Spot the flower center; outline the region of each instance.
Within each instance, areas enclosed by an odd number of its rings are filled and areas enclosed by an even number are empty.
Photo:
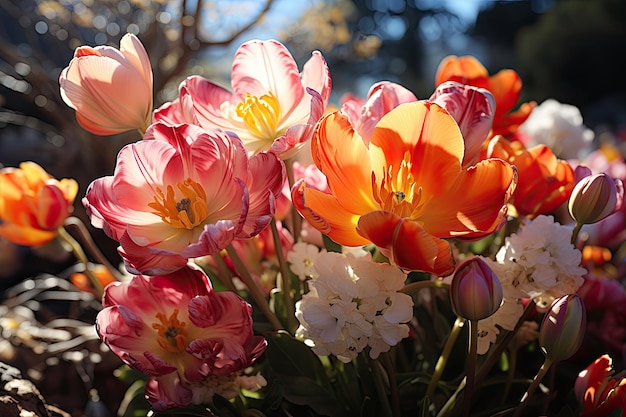
[[[186,322],[181,322],[177,319],[178,309],[174,309],[169,318],[164,314],[160,312],[156,314],[156,318],[160,321],[152,324],[152,326],[158,333],[157,341],[162,348],[169,352],[175,353],[180,352],[185,350],[185,338],[187,335],[186,326]]]
[[[280,106],[277,98],[270,92],[268,94],[258,97],[246,93],[242,102],[238,103],[235,109],[237,116],[241,117],[250,131],[256,136],[274,140],[276,136],[276,131],[281,115]]]
[[[168,184],[165,194],[161,188],[157,187],[153,202],[147,205],[154,210],[152,213],[161,217],[162,221],[177,228],[181,228],[192,229],[206,219],[208,212],[206,200],[206,194],[202,186],[188,177],[184,182],[178,182],[176,185],[178,192],[177,194],[172,186]]]
[[[417,219],[427,201],[422,199],[423,190],[421,186],[417,186],[412,170],[412,163],[410,159],[410,153],[406,150],[403,160],[397,168],[392,165],[388,166],[380,183],[379,188],[375,183],[375,177],[372,178],[373,183],[374,197],[383,210],[391,212],[403,218]]]

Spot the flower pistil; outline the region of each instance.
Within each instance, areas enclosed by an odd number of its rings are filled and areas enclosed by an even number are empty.
[[[170,185],[167,186],[165,194],[160,187],[156,187],[156,194],[153,202],[147,205],[156,211],[152,212],[162,218],[162,221],[177,228],[181,228],[192,229],[206,219],[208,212],[206,200],[206,192],[200,184],[188,177],[183,183],[177,183],[177,187],[183,197],[179,199],[175,196],[174,188]]]

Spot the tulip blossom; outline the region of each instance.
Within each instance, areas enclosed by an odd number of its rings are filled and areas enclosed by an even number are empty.
[[[455,273],[450,286],[450,295],[452,307],[458,316],[471,321],[476,321],[484,319],[492,315],[499,309],[503,299],[503,291],[502,286],[498,278],[488,264],[479,257],[475,257],[466,261],[458,267]]]
[[[321,120],[312,139],[312,154],[316,165],[327,176],[330,193],[324,193],[308,187],[302,180],[292,187],[292,199],[296,207],[308,222],[337,243],[347,246],[357,246],[373,243],[395,264],[406,269],[426,271],[442,275],[452,274],[455,264],[450,245],[444,238],[478,238],[488,235],[501,226],[506,210],[506,203],[516,183],[515,168],[500,159],[485,160],[465,170],[462,166],[464,143],[458,125],[446,110],[431,102],[414,102],[400,105],[381,118],[374,128],[369,146],[350,124],[348,118],[340,112],[331,113]]]
[[[0,169],[0,236],[18,245],[37,246],[49,242],[57,236],[57,230],[72,213],[74,199],[78,191],[78,183],[73,179],[55,179],[40,166],[33,162],[22,162],[18,168],[9,167]]]
[[[447,110],[458,124],[464,139],[465,147],[463,166],[467,167],[475,163],[479,159],[479,154],[485,143],[491,130],[496,105],[494,97],[488,90],[458,83],[449,81],[439,85],[429,100],[438,104]]]
[[[501,136],[496,136],[489,143],[486,156],[492,158],[500,158],[516,166],[518,173],[518,183],[510,203],[516,209],[517,215],[533,218],[538,215],[551,213],[568,200],[574,186],[574,171],[567,161],[559,160],[546,145],[539,145],[526,149],[522,143],[509,141]]]
[[[612,359],[608,354],[602,355],[586,368],[580,372],[576,380],[574,388],[574,392],[582,408],[580,417],[601,417],[613,415],[623,415],[626,411],[626,378],[622,375],[618,376],[614,374]],[[616,410],[621,410],[621,414],[614,414]]]
[[[251,306],[233,292],[214,292],[208,279],[202,270],[190,265],[172,274],[148,277],[139,274],[126,283],[116,282],[106,287],[103,299],[103,309],[96,318],[96,325],[99,336],[117,356],[132,368],[149,376],[146,390],[147,398],[156,411],[209,402],[215,393],[222,394],[231,390],[238,374],[253,363],[265,350],[266,342],[262,337],[253,335]]]
[[[515,132],[518,126],[528,118],[532,110],[536,106],[536,102],[523,103],[516,111],[511,110],[517,105],[522,87],[522,82],[519,76],[514,70],[504,69],[491,76],[485,67],[474,56],[463,56],[459,57],[451,55],[442,60],[437,70],[435,82],[437,86],[447,81],[452,81],[483,88],[491,92],[495,98],[496,104],[493,125],[493,135],[506,135]]]
[[[551,305],[544,317],[540,328],[539,339],[539,344],[547,359],[551,361],[561,361],[569,358],[576,353],[582,343],[585,331],[586,323],[586,309],[581,297],[576,294],[569,294],[555,300]]]
[[[198,76],[192,76],[183,81],[179,88],[179,97],[172,102],[167,103],[155,112],[155,120],[172,124],[185,122],[199,125],[205,128],[219,128],[236,133],[242,140],[250,155],[269,150],[286,159],[294,155],[311,136],[315,123],[320,119],[328,102],[331,90],[331,79],[327,64],[319,52],[315,51],[304,66],[301,75],[294,59],[285,46],[274,40],[263,41],[255,40],[244,44],[236,51],[233,63],[231,80],[232,92],[213,82]]]
[[[75,110],[78,123],[86,130],[94,134],[103,136],[116,134],[136,129],[143,133],[151,122],[151,115],[153,108],[153,76],[149,58],[142,44],[135,35],[128,33],[122,37],[119,50],[109,46],[81,46],[75,50],[74,57],[61,74],[59,80],[61,96],[67,105]]]
[[[605,173],[600,173],[585,177],[577,183],[572,192],[568,206],[570,214],[575,221],[579,224],[591,224],[602,220],[610,215],[621,207],[624,191],[622,181],[613,179]]]
[[[95,227],[103,228],[107,235],[121,244],[120,251],[129,270],[150,274],[171,272],[184,266],[189,258],[213,254],[229,245],[233,240],[254,236],[267,227],[274,213],[274,200],[282,189],[284,178],[284,165],[274,154],[260,153],[249,159],[239,138],[218,130],[208,131],[193,125],[168,126],[157,122],[149,128],[142,141],[128,145],[120,151],[114,175],[101,178],[92,183],[83,202]]]
[[[350,94],[345,96],[342,101],[341,110],[348,118],[351,124],[356,131],[363,139],[366,144],[368,144],[375,126],[384,115],[399,105],[405,103],[417,101],[417,97],[410,91],[401,85],[387,81],[383,81],[375,84],[369,89],[366,100],[363,100]]]

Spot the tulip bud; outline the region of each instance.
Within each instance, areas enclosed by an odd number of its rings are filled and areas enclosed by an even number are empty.
[[[595,223],[605,218],[614,212],[622,198],[623,190],[621,183],[618,183],[605,173],[600,173],[583,178],[575,186],[570,197],[568,206],[570,214],[575,221],[580,224],[590,224]]]
[[[503,290],[500,281],[488,264],[481,257],[474,257],[461,264],[457,269],[451,282],[450,291],[451,302],[453,309],[458,316],[471,321],[477,321],[488,317],[495,313],[499,308],[502,302],[503,296]]]
[[[576,294],[569,294],[556,299],[551,305],[548,311],[544,316],[540,330],[539,339],[539,344],[547,359],[554,361],[558,361],[567,359],[573,355],[581,346],[586,326],[586,310],[582,298]]]

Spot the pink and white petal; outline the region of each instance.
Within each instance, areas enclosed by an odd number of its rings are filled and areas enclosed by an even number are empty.
[[[305,89],[310,88],[318,92],[321,97],[324,108],[328,103],[332,88],[332,81],[329,68],[325,60],[319,51],[313,51],[311,58],[304,64],[301,76],[301,81],[302,85]]]
[[[225,117],[222,107],[224,105],[229,106],[235,104],[240,101],[233,93],[223,87],[208,80],[200,76],[195,75],[189,77],[182,82],[179,89],[179,99],[184,106],[192,106],[194,115],[197,120],[198,124],[206,129],[220,128],[226,130],[233,130],[233,122],[231,118]]]
[[[392,213],[383,211],[377,211],[362,216],[358,223],[358,232],[368,239],[382,250],[385,255],[396,265],[405,269],[430,272],[443,276],[448,275],[453,272],[455,264],[449,243],[431,235],[417,222],[402,218]]]
[[[136,245],[126,233],[120,240],[121,245],[118,249],[119,254],[123,259],[126,268],[130,273],[152,275],[167,274],[178,270],[184,267],[188,263],[188,258],[179,254],[152,250],[150,248]]]
[[[192,258],[214,254],[226,248],[235,238],[241,227],[240,225],[230,220],[220,220],[213,224],[206,224],[197,241],[186,248],[182,254],[185,258]]]
[[[255,40],[245,43],[238,49],[233,60],[231,80],[234,94],[241,96],[247,93],[259,97],[270,92],[277,98],[283,114],[289,114],[301,102],[305,93],[301,83],[300,74],[296,62],[286,47],[276,40],[261,41]]]
[[[150,378],[147,383],[145,389],[146,398],[154,410],[159,411],[166,411],[173,408],[184,408],[191,404],[193,397],[192,391],[181,382],[180,377],[176,371],[169,374]]]
[[[164,167],[174,165],[178,167],[183,163],[181,158],[170,144],[162,141],[141,141],[124,146],[118,155],[116,169],[111,184],[110,195],[114,196],[118,204],[132,210],[143,211],[148,209],[147,204],[152,202],[158,194],[156,188],[160,186],[165,194],[164,185],[174,185],[179,181],[183,181],[184,177],[180,176],[173,181],[173,177],[166,180],[163,176]]]

